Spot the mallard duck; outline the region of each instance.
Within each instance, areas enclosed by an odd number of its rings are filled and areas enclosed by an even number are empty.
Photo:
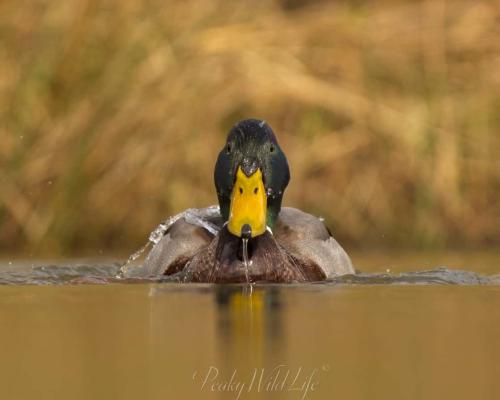
[[[297,209],[282,206],[283,194],[289,182],[290,174],[287,159],[272,129],[265,121],[254,119],[239,121],[230,131],[215,165],[214,178],[219,205],[201,209],[190,209],[171,218],[162,231],[163,235],[153,247],[139,272],[143,276],[175,275],[185,282],[298,282],[319,281],[345,274],[353,274],[354,270],[349,257],[333,237],[321,219]]]

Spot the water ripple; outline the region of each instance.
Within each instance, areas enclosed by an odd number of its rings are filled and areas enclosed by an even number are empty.
[[[345,284],[372,284],[392,285],[396,284],[401,285],[424,285],[443,284],[466,285],[500,285],[500,275],[485,276],[471,271],[450,269],[445,267],[440,267],[435,269],[416,271],[397,274],[387,273],[361,273],[354,275],[347,275],[335,278],[329,281],[330,283]]]
[[[149,283],[180,282],[176,277],[169,277],[134,279],[121,279],[116,277],[120,269],[120,263],[106,265],[47,265],[37,266],[27,270],[17,270],[0,271],[0,284],[7,285],[49,285],[84,284],[134,283],[139,282]],[[453,285],[500,285],[500,275],[485,276],[471,271],[450,269],[444,267],[440,268],[395,274],[389,273],[359,273],[355,275],[347,275],[335,278],[328,281],[313,283],[317,285],[434,285],[438,284]]]

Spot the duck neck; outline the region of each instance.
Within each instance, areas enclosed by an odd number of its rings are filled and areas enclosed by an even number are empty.
[[[281,210],[282,196],[277,196],[273,197],[269,196],[267,202],[267,218],[266,220],[267,226],[273,230],[277,219],[279,214]]]

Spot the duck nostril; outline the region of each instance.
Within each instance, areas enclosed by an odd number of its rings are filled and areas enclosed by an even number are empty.
[[[253,194],[257,194],[258,192],[258,187],[255,187],[253,192],[255,193]]]
[[[242,194],[243,194],[243,190],[242,187],[239,187],[239,193]]]

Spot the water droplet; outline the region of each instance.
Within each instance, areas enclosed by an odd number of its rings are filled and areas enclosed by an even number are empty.
[[[168,228],[168,226],[164,223],[160,223],[157,228],[152,232],[151,233],[149,237],[149,241],[155,243],[153,244],[157,244],[161,239],[164,235]]]
[[[250,283],[249,272],[249,265],[250,265],[248,257],[248,238],[243,238],[242,241],[242,247],[243,259],[245,268],[245,272],[246,280],[248,284]]]

